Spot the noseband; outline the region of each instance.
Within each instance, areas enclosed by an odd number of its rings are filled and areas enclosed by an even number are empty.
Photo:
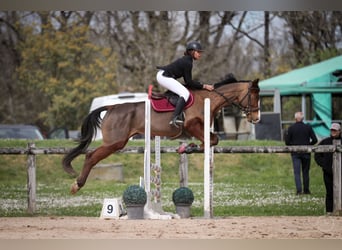
[[[259,88],[255,87],[254,88],[250,82],[247,93],[243,96],[239,102],[236,102],[234,101],[235,97],[229,98],[228,98],[223,94],[217,90],[215,89],[214,88],[214,92],[224,98],[226,103],[231,104],[237,107],[247,115],[251,113],[252,112],[258,111],[261,109],[258,107],[252,107],[251,104],[251,90],[259,90]],[[242,104],[246,98],[248,98],[247,102],[247,106],[243,106]]]

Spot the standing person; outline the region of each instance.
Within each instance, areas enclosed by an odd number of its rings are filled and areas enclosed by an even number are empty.
[[[190,94],[187,88],[200,89],[205,89],[210,91],[214,89],[213,85],[203,84],[192,79],[192,74],[193,60],[199,60],[203,51],[201,44],[198,42],[194,41],[188,43],[186,47],[186,51],[184,52],[184,56],[165,66],[158,66],[157,69],[159,69],[156,78],[159,84],[169,90],[175,93],[179,96],[172,118],[169,124],[176,127],[184,123],[182,115],[183,110],[185,105],[189,98]],[[183,77],[185,84],[185,86],[176,79],[180,78]]]
[[[289,127],[285,141],[286,145],[313,145],[317,143],[317,138],[312,128],[309,124],[304,124],[303,120],[305,115],[300,111],[295,113],[295,123]],[[304,194],[310,194],[309,183],[309,174],[311,157],[311,153],[300,153],[292,152],[291,155],[293,166],[294,175],[296,188],[296,195]],[[301,173],[302,171],[303,183],[303,188],[302,190]]]
[[[322,168],[323,174],[323,178],[326,190],[325,206],[327,214],[331,214],[333,211],[333,172],[332,168],[333,160],[333,153],[315,153],[314,157],[317,164]],[[328,137],[322,140],[318,145],[332,145],[334,139],[339,140],[341,140],[341,144],[342,143],[341,136],[341,128],[340,124],[336,123],[332,123],[330,130],[330,137]]]

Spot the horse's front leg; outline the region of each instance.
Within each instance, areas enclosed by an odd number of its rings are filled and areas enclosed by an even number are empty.
[[[199,119],[195,119],[191,121],[189,121],[186,125],[186,129],[189,134],[195,137],[202,142],[201,143],[199,146],[199,151],[204,151],[204,123]],[[213,146],[218,144],[219,140],[217,135],[213,133],[210,132],[210,146]]]
[[[218,144],[219,140],[218,136],[215,134],[211,132],[210,133],[210,146],[214,146]],[[200,141],[203,142],[199,145],[200,151],[204,151],[204,137],[203,140]]]

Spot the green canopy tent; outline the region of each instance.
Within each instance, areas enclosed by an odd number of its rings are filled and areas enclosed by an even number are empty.
[[[283,74],[261,81],[259,85],[261,90],[261,96],[264,93],[277,92],[279,96],[294,95],[302,95],[304,96],[308,94],[312,95],[313,108],[315,115],[314,120],[312,124],[316,134],[320,137],[324,137],[329,135],[329,131],[332,118],[332,93],[342,93],[342,56],[338,56],[312,65],[293,70]],[[280,103],[279,99],[277,102]]]

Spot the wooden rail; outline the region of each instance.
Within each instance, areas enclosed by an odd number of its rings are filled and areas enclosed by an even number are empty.
[[[214,153],[290,153],[294,152],[309,153],[315,153],[342,152],[342,145],[322,145],[320,146],[224,146],[226,147],[216,146],[214,148]],[[16,155],[21,154],[29,155],[48,154],[65,154],[70,152],[71,148],[37,148],[31,145],[26,148],[0,148],[0,154],[12,155],[12,154]],[[144,153],[144,146],[139,146],[135,147],[131,146],[118,151],[117,153]],[[161,153],[175,153],[178,151],[178,147],[173,147],[160,147]],[[89,152],[95,149],[90,148],[85,152]],[[151,152],[154,153],[154,149],[151,148]]]
[[[341,184],[342,180],[341,173],[341,158],[342,146],[335,140],[333,145],[307,146],[230,146],[226,147],[216,146],[214,148],[214,153],[290,153],[294,152],[309,153],[317,153],[315,152],[324,153],[334,153],[334,162],[333,166],[334,176],[334,213],[341,215],[342,207],[342,195]],[[36,155],[47,154],[65,154],[70,152],[71,148],[36,148],[34,143],[28,143],[27,148],[0,148],[0,155],[27,155],[27,168],[28,208],[28,212],[32,214],[35,212],[36,202]],[[138,147],[127,147],[117,152],[118,153],[144,153],[144,149],[143,145]],[[176,153],[179,147],[160,147],[160,153]],[[183,155],[180,162],[187,162]],[[91,148],[84,153],[95,150]],[[154,153],[154,149],[151,149],[151,153]]]

